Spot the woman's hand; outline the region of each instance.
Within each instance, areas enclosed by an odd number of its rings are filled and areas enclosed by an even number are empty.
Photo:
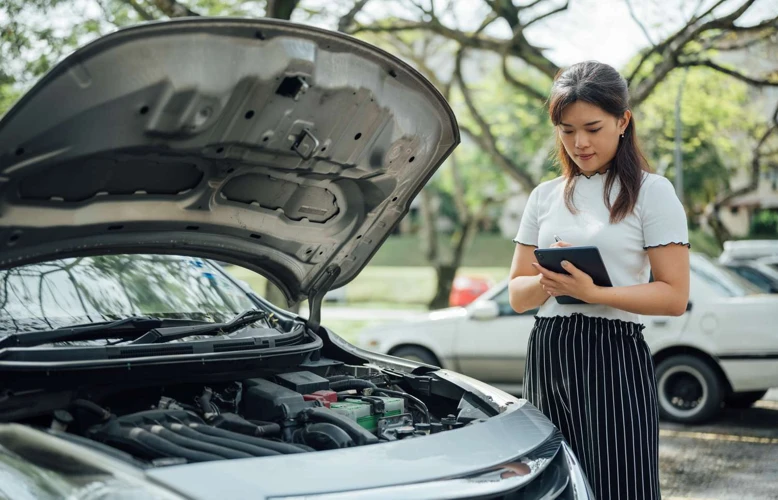
[[[558,273],[548,270],[536,263],[532,264],[535,268],[542,276],[540,283],[547,294],[552,297],[565,296],[570,296],[588,303],[592,303],[591,298],[598,287],[594,283],[591,277],[567,261],[563,261],[562,266],[570,274],[568,275]],[[568,243],[559,241],[553,244],[552,247],[566,247],[573,246]]]
[[[554,243],[549,247],[554,248],[569,247],[573,246],[573,245],[567,242],[561,241],[559,241]]]

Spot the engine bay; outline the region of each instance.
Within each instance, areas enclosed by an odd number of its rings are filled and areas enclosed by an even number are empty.
[[[258,457],[341,449],[407,439],[414,439],[480,422],[490,416],[458,393],[448,398],[437,395],[415,394],[405,375],[373,367],[350,366],[338,361],[322,359],[315,370],[305,366],[270,374],[217,383],[190,382],[171,385],[134,387],[109,391],[83,391],[60,408],[26,422],[62,438],[95,448],[146,468],[228,459]],[[417,380],[431,377],[412,377]]]

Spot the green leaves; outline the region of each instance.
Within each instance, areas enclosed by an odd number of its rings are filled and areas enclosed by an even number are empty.
[[[750,104],[752,100],[747,85],[708,68],[690,68],[683,89],[681,108],[682,136],[682,152],[685,192],[688,203],[698,210],[717,196],[720,192],[729,188],[729,181],[733,174],[747,167],[750,161],[754,135],[764,121]],[[643,147],[652,165],[656,168],[667,166],[666,175],[672,180],[676,175],[673,163],[675,128],[674,112],[678,88],[684,78],[684,71],[675,70],[642,104],[636,114],[636,123]]]

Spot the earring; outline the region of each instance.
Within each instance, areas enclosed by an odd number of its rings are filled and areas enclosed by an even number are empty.
[[[623,133],[619,136],[623,139],[625,136],[625,134]]]

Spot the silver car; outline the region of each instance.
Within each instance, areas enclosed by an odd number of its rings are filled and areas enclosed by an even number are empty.
[[[0,122],[0,498],[165,499],[591,498],[591,493],[577,461],[555,427],[531,405],[463,374],[354,348],[320,323],[320,306],[327,291],[352,281],[406,212],[412,199],[459,142],[458,126],[448,104],[427,80],[396,58],[355,38],[273,20],[199,19],[142,25],[110,34],[71,54],[40,81]],[[234,280],[209,259],[240,265],[263,274],[283,291],[290,304],[308,299],[308,319],[278,309]]]

